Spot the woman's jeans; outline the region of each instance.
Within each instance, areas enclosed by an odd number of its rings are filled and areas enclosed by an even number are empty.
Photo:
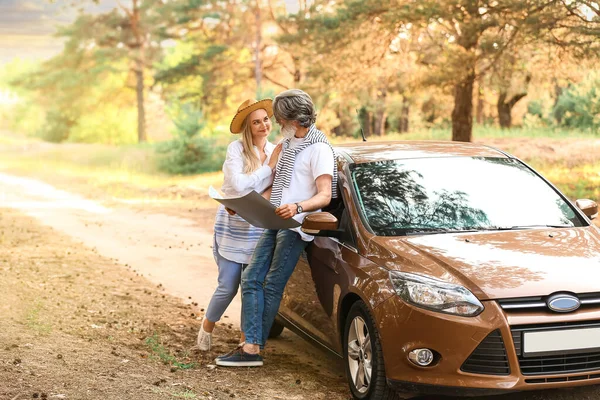
[[[257,243],[251,262],[242,272],[242,313],[244,318],[242,329],[246,336],[246,344],[257,344],[264,347],[272,325],[277,314],[284,289],[295,267],[302,252],[309,243],[302,240],[297,232],[289,230],[265,230]]]
[[[224,258],[218,253],[218,244],[213,242],[214,250],[213,251],[219,272],[218,277],[218,285],[209,303],[205,316],[211,322],[215,322],[219,321],[227,308],[237,293],[241,278],[241,274],[246,265],[231,261]],[[241,321],[243,325],[244,316],[242,312]]]

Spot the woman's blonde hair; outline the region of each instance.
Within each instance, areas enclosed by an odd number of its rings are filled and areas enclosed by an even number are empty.
[[[252,173],[261,167],[261,162],[254,149],[252,138],[253,138],[251,126],[250,121],[250,115],[248,115],[242,125],[242,136],[243,152],[242,152],[244,164],[244,173],[248,174]]]

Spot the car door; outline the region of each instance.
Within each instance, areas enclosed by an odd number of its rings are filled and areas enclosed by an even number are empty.
[[[328,237],[317,237],[307,248],[300,258],[293,273],[288,282],[285,289],[279,311],[282,316],[313,339],[333,350],[337,347],[332,338],[332,333],[335,329],[331,316],[333,315],[333,296],[332,289],[337,279],[337,259],[339,255],[339,245]]]
[[[325,237],[316,237],[303,253],[286,287],[280,307],[279,313],[315,340],[339,354],[342,352],[337,321],[338,302],[342,291],[346,289],[348,282],[345,269],[340,267],[349,256],[348,252],[356,254],[356,250],[351,244],[351,235],[343,235],[340,239]],[[345,219],[345,209],[342,202],[342,211],[338,213],[342,224]]]

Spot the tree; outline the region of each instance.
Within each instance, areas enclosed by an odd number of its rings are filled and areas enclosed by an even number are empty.
[[[263,17],[265,5],[254,0],[197,1],[176,0],[168,4],[174,23],[170,28],[169,32],[183,32],[176,45],[159,64],[156,76],[157,83],[164,87],[167,98],[171,101],[182,103],[193,102],[204,111],[205,116],[215,122],[228,113],[241,102],[243,98],[259,96],[264,90],[263,81],[271,79],[267,72],[272,69],[268,56],[269,40],[263,36],[263,30],[268,22]],[[254,81],[254,85],[249,86],[250,80]]]
[[[82,57],[87,58],[94,68],[114,70],[125,67],[131,78],[131,82],[127,81],[126,87],[134,90],[136,95],[138,142],[147,141],[145,121],[145,93],[148,85],[145,78],[146,71],[151,70],[153,64],[161,55],[160,41],[166,38],[165,30],[169,23],[166,19],[163,2],[158,0],[132,0],[126,5],[120,0],[116,0],[117,8],[107,13],[96,15],[91,15],[80,13],[76,21],[68,27],[59,30],[59,36],[66,37],[69,43],[69,48],[78,50]]]
[[[411,44],[408,39],[372,26],[371,22],[358,22],[352,25],[352,29],[348,29],[341,14],[344,3],[335,4],[327,1],[314,1],[309,10],[302,10],[279,19],[282,30],[277,39],[278,45],[296,58],[305,60],[304,75],[308,78],[300,83],[303,88],[317,95],[321,108],[328,107],[334,109],[343,127],[351,125],[347,119],[355,119],[355,109],[360,110],[359,118],[367,136],[372,134],[379,136],[384,135],[390,114],[390,104],[400,96],[403,100],[403,110],[394,115],[395,119],[405,121],[400,124],[402,129],[408,129],[406,116],[409,104],[409,94],[420,77],[415,68],[415,58],[409,51]],[[338,134],[343,134],[343,129],[336,129]]]
[[[520,45],[515,51],[507,52],[503,58],[496,63],[490,72],[488,86],[494,88],[498,91],[498,96],[496,104],[496,108],[500,127],[504,129],[512,127],[512,111],[516,104],[527,95],[532,76],[530,70],[532,66],[526,61],[527,58],[534,57],[535,50],[524,45]]]
[[[562,4],[556,0],[504,0],[491,2],[480,0],[382,0],[368,2],[349,0],[338,8],[334,17],[327,16],[315,17],[313,25],[318,23],[325,27],[330,26],[330,37],[343,38],[351,36],[353,31],[362,26],[368,26],[381,41],[390,42],[400,36],[413,38],[420,63],[428,74],[425,83],[449,87],[454,98],[454,108],[452,114],[452,140],[470,141],[472,136],[473,88],[478,75],[485,74],[506,52],[518,43],[516,39],[521,36],[536,37],[547,31],[558,21],[567,17]],[[365,46],[373,44],[370,36],[363,41]],[[354,41],[351,46],[361,47]]]

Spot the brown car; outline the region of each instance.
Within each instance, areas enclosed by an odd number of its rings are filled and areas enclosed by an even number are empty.
[[[288,284],[272,334],[276,335],[284,325],[326,348],[344,359],[351,392],[356,399],[387,399],[399,394],[485,395],[524,390],[600,384],[600,230],[589,222],[599,212],[595,201],[579,199],[575,205],[526,164],[499,150],[481,145],[447,142],[378,142],[337,147],[340,199],[323,212],[307,216],[302,228],[317,236],[300,260]]]

